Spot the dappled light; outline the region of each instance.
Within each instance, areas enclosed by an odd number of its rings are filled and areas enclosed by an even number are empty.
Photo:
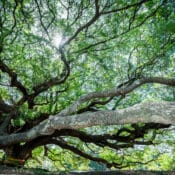
[[[128,1],[120,0],[84,0],[80,1],[74,0],[0,0],[0,7],[0,167],[5,172],[3,168],[7,167],[11,171],[11,167],[22,168],[25,172],[29,169],[41,170],[47,174],[51,171],[69,172],[76,173],[85,171],[100,172],[118,171],[123,172],[136,171],[161,171],[166,172],[175,170],[175,47],[175,2],[171,0],[132,0]]]

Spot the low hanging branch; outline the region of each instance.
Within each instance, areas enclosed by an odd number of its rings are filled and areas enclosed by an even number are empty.
[[[70,116],[62,117],[57,115],[55,116],[51,116],[48,123],[48,127],[50,124],[50,129],[52,128],[57,129],[70,128],[77,129],[81,128],[94,126],[99,125],[110,125],[129,124],[140,123],[138,122],[147,123],[154,123],[171,124],[175,125],[175,102],[167,102],[163,101],[161,102],[144,102],[125,109],[115,110],[117,111],[108,111],[88,112],[83,114],[79,114]],[[46,130],[45,129],[47,128],[43,128],[43,135]]]
[[[175,125],[175,102],[167,102],[163,101],[161,102],[144,102],[127,108],[114,111],[108,111],[88,112],[83,114],[79,114],[67,116],[54,115],[40,123],[39,125],[26,132],[22,133],[18,133],[4,136],[0,136],[0,146],[2,147],[7,145],[16,143],[29,141],[43,135],[52,135],[56,130],[67,129],[71,128],[72,129],[76,129],[100,125],[116,125],[132,123],[131,124],[142,122],[143,123],[153,123],[170,124]]]

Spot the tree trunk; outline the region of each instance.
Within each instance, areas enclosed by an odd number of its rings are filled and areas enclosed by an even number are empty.
[[[17,144],[12,146],[7,147],[4,149],[5,153],[5,154],[1,163],[1,164],[14,167],[23,167],[25,163],[25,162],[29,157],[29,153],[25,152],[27,151],[24,152],[21,146],[19,145],[21,144]]]

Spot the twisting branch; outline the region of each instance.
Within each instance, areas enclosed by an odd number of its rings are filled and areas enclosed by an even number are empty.
[[[0,137],[0,146],[2,147],[8,145],[17,143],[30,141],[37,138],[41,136],[52,135],[56,130],[67,129],[76,129],[94,126],[101,125],[112,125],[129,124],[127,123],[133,124],[140,123],[138,122],[145,123],[158,123],[170,125],[169,124],[175,125],[175,102],[167,102],[161,101],[163,102],[147,102],[141,103],[125,109],[107,111],[89,112],[81,114],[66,116],[55,115],[50,117],[42,122],[36,126],[25,132],[1,136]]]
[[[106,100],[103,101],[101,100],[92,101],[90,104],[83,108],[77,111],[77,113],[80,113],[90,111],[97,111],[92,107],[95,107],[97,105],[104,105],[108,103],[112,100],[113,100],[114,96],[113,96],[111,97],[110,97]],[[136,79],[137,78],[133,77],[131,78],[127,81],[123,82],[116,87],[117,88],[123,88],[132,84]],[[115,109],[117,105],[125,96],[125,94],[120,94],[119,96],[121,95],[120,99],[116,102],[114,108],[113,106],[113,110]]]
[[[51,78],[51,79],[40,84],[34,87],[33,88],[34,92],[35,91],[34,95],[36,96],[40,93],[55,85],[59,85],[64,83],[68,77],[70,73],[70,67],[68,61],[67,61],[63,50],[60,46],[59,51],[61,55],[61,59],[63,62],[65,66],[64,67],[64,71],[63,69],[60,79],[59,77]]]
[[[8,74],[11,79],[11,83],[10,86],[12,87],[16,87],[23,95],[24,96],[26,97],[28,95],[26,87],[19,81],[18,82],[17,75],[13,70],[11,70],[0,58],[0,70],[3,72]]]
[[[22,150],[26,155],[30,153],[33,149],[39,146],[45,145],[48,144],[54,144],[64,149],[66,149],[73,152],[74,153],[80,156],[90,160],[105,164],[109,168],[113,166],[117,168],[121,168],[121,163],[112,162],[112,163],[102,158],[96,157],[86,153],[87,152],[82,151],[79,149],[69,144],[68,143],[61,139],[54,139],[51,137],[41,137],[40,139],[29,142],[22,146]]]
[[[97,101],[92,101],[89,105],[84,108],[80,109],[77,113],[81,113],[89,111],[94,111],[96,110],[92,107],[95,107],[97,105],[104,105],[110,102],[113,98],[114,97],[110,97],[110,98],[104,101],[99,101],[101,100]]]
[[[83,104],[83,103],[96,98],[114,97],[117,96],[124,96],[129,93],[133,91],[135,89],[139,87],[144,84],[149,83],[158,83],[167,85],[171,86],[175,86],[175,79],[169,79],[157,77],[147,77],[136,80],[128,86],[126,83],[126,86],[117,87],[111,90],[107,90],[102,92],[94,92],[87,95],[83,96],[78,100],[72,104],[72,105],[60,112],[60,115],[69,115],[76,112],[79,108],[79,106]]]
[[[49,38],[48,28],[46,28],[45,24],[44,24],[42,19],[43,17],[40,7],[40,5],[39,5],[37,0],[35,0],[36,5],[38,10],[39,15],[39,19],[42,27],[46,33],[49,39],[50,37]]]
[[[109,162],[106,160],[102,158],[97,157],[93,157],[93,156],[86,153],[73,146],[70,145],[63,141],[54,139],[49,140],[51,141],[51,143],[59,146],[64,149],[65,149],[69,150],[78,155],[80,155],[80,156],[88,159],[94,161],[105,164],[108,168],[114,167],[118,168],[122,168],[122,164],[120,163],[113,162]]]
[[[85,52],[90,49],[97,46],[102,45],[108,42],[118,38],[118,37],[122,37],[121,36],[126,34],[132,30],[137,28],[141,26],[150,18],[155,15],[160,8],[163,4],[163,3],[158,6],[146,16],[145,17],[143,20],[138,23],[139,24],[133,25],[133,24],[135,20],[136,16],[134,14],[133,18],[131,18],[129,22],[128,27],[127,29],[118,34],[112,35],[113,36],[106,38],[108,39],[104,39],[100,41],[96,41],[96,42],[87,46],[83,48],[73,52],[74,53],[78,53],[82,52],[81,53]],[[137,5],[139,6],[142,4],[138,5],[140,4]],[[142,2],[143,4],[144,0]],[[102,15],[101,12],[100,15]],[[133,5],[132,7],[134,7]]]
[[[72,146],[69,143],[63,139],[67,136],[78,138],[88,146],[88,143],[92,143],[98,145],[96,146],[104,147],[106,146],[110,148],[118,150],[124,148],[132,147],[136,144],[141,145],[149,145],[153,144],[152,140],[153,141],[156,135],[154,133],[152,138],[147,141],[138,141],[138,138],[143,138],[145,134],[147,134],[150,129],[158,129],[167,128],[171,125],[166,125],[150,123],[151,124],[145,124],[144,126],[140,126],[136,124],[133,124],[132,127],[133,129],[131,130],[127,128],[123,128],[119,129],[116,133],[113,134],[95,135],[88,134],[82,131],[71,129],[63,129],[58,131],[54,131],[56,132],[50,136],[42,136],[35,139],[31,141],[27,142],[21,146],[21,150],[22,154],[27,156],[31,155],[32,150],[40,146],[46,145],[50,143],[54,144],[53,143],[53,138],[58,142],[64,143],[64,145],[68,145],[70,147],[66,147],[67,148],[65,149],[71,150],[68,148],[76,148]],[[92,155],[87,154],[85,150],[80,152],[84,154],[90,155],[87,158],[91,160],[92,156]],[[122,132],[126,132],[130,135],[126,136],[122,136]],[[99,159],[95,159],[97,158],[93,156],[93,160],[99,162]],[[63,145],[58,145],[57,143],[55,144],[63,148],[65,148]],[[85,157],[81,154],[79,154],[79,155]]]
[[[95,14],[87,23],[83,25],[79,28],[78,28],[74,34],[66,41],[65,41],[63,45],[67,45],[73,40],[77,37],[78,34],[86,28],[87,28],[95,22],[100,16],[99,9],[98,0],[95,0]]]
[[[27,100],[29,105],[29,108],[31,108],[35,105],[34,102],[35,97],[39,94],[43,92],[56,85],[60,85],[64,83],[67,79],[69,77],[70,71],[70,67],[65,55],[62,47],[59,48],[59,52],[61,55],[61,60],[62,60],[64,64],[64,68],[61,75],[59,76],[61,77],[57,77],[51,78],[51,79],[40,84],[34,87],[33,86],[34,93],[30,94],[27,99],[20,99],[22,100],[18,103],[22,103]]]
[[[19,1],[15,0],[15,4],[12,12],[13,18],[13,24],[11,28],[8,32],[5,33],[4,38],[9,35],[13,33],[11,32],[14,32],[14,30],[17,24],[16,14],[16,10],[18,6],[18,2]]]
[[[22,97],[18,102],[17,105],[21,105],[25,102],[27,101],[29,106],[29,108],[34,108],[32,107],[36,104],[34,103],[35,97],[36,97],[41,93],[45,91],[54,86],[63,84],[66,81],[70,74],[70,66],[68,61],[64,52],[63,46],[60,46],[59,49],[52,45],[51,42],[46,39],[43,39],[39,37],[38,40],[41,39],[42,39],[43,42],[49,45],[54,49],[56,50],[57,54],[60,54],[60,58],[64,65],[64,67],[61,74],[59,76],[51,78],[50,79],[43,82],[37,85],[32,88],[34,92],[30,94],[27,96]]]
[[[171,125],[158,124],[154,123],[149,123],[151,124],[146,124],[143,126],[138,126],[137,124],[133,124],[133,129],[131,130],[127,128],[123,128],[118,130],[117,132],[113,134],[95,135],[93,133],[93,135],[85,133],[85,132],[72,129],[65,129],[58,131],[56,131],[53,135],[53,137],[71,136],[72,137],[78,138],[82,141],[86,143],[92,143],[102,147],[109,146],[107,147],[112,148],[118,150],[122,148],[126,148],[131,147],[136,144],[141,145],[150,145],[155,137],[154,137],[147,141],[139,141],[136,139],[140,138],[144,138],[144,135],[147,134],[150,129],[156,129],[167,128]],[[127,132],[129,134],[126,136],[122,135],[123,132]]]
[[[129,5],[116,9],[109,11],[104,11],[104,7],[101,12],[100,9],[98,2],[99,4],[98,0],[95,0],[95,15],[85,24],[78,28],[74,34],[66,41],[65,41],[63,45],[68,45],[71,41],[75,39],[80,32],[87,28],[91,25],[96,21],[97,21],[100,16],[105,15],[112,13],[120,12],[121,11],[126,10],[133,7],[140,6],[146,2],[150,1],[148,0],[143,0],[137,3],[136,3]]]
[[[133,7],[140,6],[142,5],[140,4],[143,4],[150,1],[151,0],[144,0],[140,1],[136,3],[131,4],[123,7],[114,9],[112,10],[106,11],[102,11],[101,14],[104,14],[102,15],[107,14],[115,13],[121,11],[126,10]]]
[[[133,23],[136,17],[137,13],[139,10],[141,6],[141,4],[137,6],[136,6],[134,10],[133,14],[129,20],[129,25],[128,30],[130,30]]]

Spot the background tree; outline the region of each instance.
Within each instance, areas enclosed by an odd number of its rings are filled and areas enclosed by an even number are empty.
[[[175,26],[175,4],[173,0],[134,0],[128,1],[100,0],[84,0],[80,1],[72,0],[61,1],[37,0],[1,0],[0,5],[0,68],[1,72],[0,83],[0,147],[3,151],[2,164],[17,165],[31,164],[36,155],[41,154],[66,169],[79,168],[79,163],[84,161],[83,166],[95,168],[146,168],[146,165],[161,157],[163,159],[167,156],[161,151],[153,151],[145,158],[145,154],[151,150],[146,145],[154,145],[173,140],[173,126],[175,122],[175,78],[175,60],[174,56]],[[174,169],[171,165],[172,157],[167,168]],[[68,150],[74,153],[70,155],[63,151]],[[161,166],[161,158],[155,166]],[[89,160],[85,161],[79,156]],[[36,161],[40,161],[38,155]],[[171,155],[174,148],[172,146]]]

